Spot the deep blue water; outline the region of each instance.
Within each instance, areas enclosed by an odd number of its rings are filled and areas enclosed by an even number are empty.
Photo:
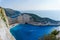
[[[55,26],[36,26],[29,24],[21,24],[17,25],[14,27],[10,29],[10,31],[12,34],[16,39],[17,40],[38,40],[38,38],[46,34],[47,34],[51,33]]]

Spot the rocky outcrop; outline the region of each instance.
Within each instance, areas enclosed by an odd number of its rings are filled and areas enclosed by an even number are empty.
[[[12,9],[6,8],[4,8],[5,12],[9,22],[9,25],[13,24],[18,23],[17,19],[18,15],[19,17],[21,13],[18,11]]]
[[[5,23],[1,18],[0,16],[0,40],[15,40],[15,39],[10,32],[10,31],[7,27]]]
[[[6,21],[6,24],[9,28],[9,25],[7,17],[5,13],[5,12],[4,8],[0,7],[0,16],[4,21],[5,23]]]
[[[31,13],[22,13],[21,16],[23,18],[19,18],[17,19],[22,19],[22,22],[35,25],[60,25],[60,21],[56,21],[49,18],[43,18]]]
[[[5,7],[6,16],[7,15],[10,26],[12,24],[19,23],[23,24],[26,23],[36,25],[60,25],[60,21],[56,21],[52,19],[48,18],[44,18],[40,17],[39,16],[32,13],[22,13],[18,11],[10,9],[6,9]]]
[[[57,40],[58,39],[60,39],[60,31],[58,35],[56,35]]]
[[[0,7],[0,40],[15,40],[15,39],[10,32],[9,25],[7,17],[5,13],[5,10],[4,9]]]

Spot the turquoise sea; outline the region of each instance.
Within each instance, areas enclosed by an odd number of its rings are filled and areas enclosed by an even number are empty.
[[[55,26],[36,26],[29,24],[19,24],[14,27],[10,29],[10,31],[12,34],[16,39],[17,40],[38,40],[40,36],[41,38],[42,36],[50,33],[57,27]]]

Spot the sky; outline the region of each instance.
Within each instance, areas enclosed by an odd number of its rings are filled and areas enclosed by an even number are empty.
[[[0,4],[2,7],[6,7],[7,8],[8,7],[9,8],[21,10],[60,10],[60,0],[0,0]]]
[[[0,6],[5,8],[9,8],[17,10],[60,10],[60,0],[0,0]],[[45,14],[41,13],[35,13],[38,15],[43,16],[47,17],[46,16],[53,19],[58,20],[60,20],[60,13],[56,13],[58,12],[54,13],[43,13]]]

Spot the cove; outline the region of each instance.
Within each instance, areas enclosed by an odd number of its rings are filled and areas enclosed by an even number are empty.
[[[38,40],[40,36],[41,38],[43,35],[51,33],[52,31],[55,27],[56,26],[36,26],[29,24],[19,24],[14,27],[10,29],[11,34],[17,39],[15,40]]]

